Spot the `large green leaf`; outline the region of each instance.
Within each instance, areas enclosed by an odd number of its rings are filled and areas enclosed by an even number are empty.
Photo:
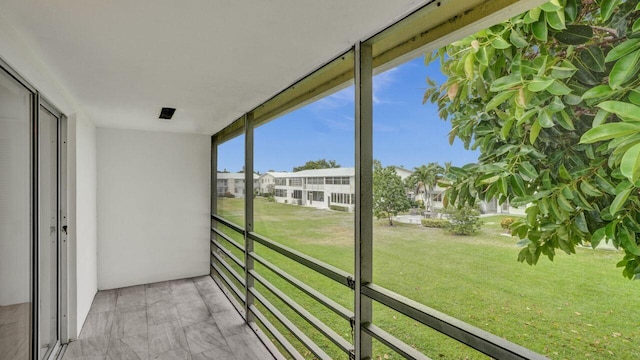
[[[638,65],[640,61],[640,49],[623,57],[615,63],[610,73],[609,78],[609,85],[614,89],[621,87],[625,83],[633,78],[638,71]]]
[[[640,144],[636,144],[626,151],[621,160],[620,169],[623,175],[627,177],[632,183],[636,183],[640,178]]]
[[[633,123],[619,122],[617,123],[609,123],[598,126],[591,129],[581,136],[580,143],[585,144],[592,143],[600,141],[607,140],[640,132],[640,123]]]
[[[516,29],[512,29],[511,33],[510,34],[510,42],[515,46],[518,48],[523,48],[529,45],[527,41],[520,32]]]
[[[546,90],[550,93],[554,95],[566,95],[571,93],[571,88],[570,88],[562,82],[558,80],[554,80],[552,83]]]
[[[556,65],[551,67],[552,71],[551,75],[558,79],[563,79],[572,77],[578,69],[570,62],[564,58],[560,63]]]
[[[605,57],[603,52],[600,46],[592,46],[580,52],[580,57],[583,62],[587,67],[593,71],[600,72],[605,72]]]
[[[539,114],[538,119],[539,123],[542,128],[550,128],[554,126],[554,124],[551,118],[551,116],[548,110],[549,109],[542,109]]]
[[[617,115],[621,118],[626,121],[640,121],[640,106],[629,103],[618,101],[605,101],[597,105],[598,107],[610,113],[613,113]]]
[[[535,38],[546,43],[548,35],[547,24],[545,16],[545,13],[544,13],[540,15],[540,19],[532,24],[531,25],[531,29],[533,34]]]
[[[524,23],[526,24],[530,24],[536,22],[539,18],[541,13],[541,9],[539,7],[535,8],[534,8],[527,12],[524,18]]]
[[[567,25],[565,30],[557,33],[554,36],[557,40],[563,43],[571,45],[580,45],[585,43],[589,41],[593,36],[593,31],[591,26],[583,25]]]
[[[623,42],[619,44],[610,51],[605,58],[605,62],[609,62],[617,60],[628,54],[640,49],[640,38],[633,38],[635,39],[630,39]]]
[[[535,180],[539,176],[538,173],[534,167],[528,162],[522,162],[519,167],[520,172],[523,177],[525,177],[525,180],[531,181]]]
[[[522,82],[522,80],[520,76],[516,74],[505,76],[497,79],[491,84],[490,89],[493,92],[497,92],[510,89],[514,87]]]
[[[493,47],[500,50],[509,48],[510,46],[511,48],[511,44],[501,37],[497,37],[492,40],[491,45]]]
[[[608,85],[599,85],[595,87],[588,90],[582,95],[582,99],[584,100],[601,98],[609,96],[612,94],[612,90],[610,86]]]
[[[529,83],[527,87],[528,90],[532,92],[539,92],[545,90],[550,86],[553,84],[554,80],[553,78],[546,77],[534,76],[534,77]]]
[[[615,215],[622,207],[628,198],[630,193],[631,193],[632,189],[628,189],[626,190],[621,191],[623,192],[618,193],[612,202],[609,210],[612,215]]]
[[[540,6],[540,10],[541,9],[546,12],[554,12],[562,8],[562,5],[561,5],[559,0],[550,0],[550,1]]]
[[[553,29],[558,30],[563,30],[566,28],[565,23],[565,17],[564,10],[558,10],[554,12],[546,12],[546,17],[548,25]]]
[[[487,104],[485,110],[487,112],[496,108],[510,99],[517,93],[517,90],[512,90],[510,91],[506,91],[499,93],[492,98]]]
[[[640,90],[632,90],[629,94],[629,101],[634,104],[640,106]]]
[[[578,14],[578,6],[577,1],[580,1],[578,0],[566,0],[566,3],[564,9],[566,16],[566,17],[569,22],[573,22],[576,18]]]
[[[617,5],[618,6],[620,2],[620,0],[601,0],[600,3],[600,12],[602,19],[602,21],[607,21],[611,16]]]

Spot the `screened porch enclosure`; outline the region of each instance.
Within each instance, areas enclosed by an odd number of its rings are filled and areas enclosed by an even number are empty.
[[[539,352],[433,308],[377,281],[380,265],[375,259],[372,193],[374,154],[374,76],[545,2],[541,0],[431,0],[298,2],[294,1],[234,3],[199,0],[177,5],[170,1],[108,2],[83,4],[4,0],[0,2],[0,124],[8,130],[0,133],[0,162],[9,166],[0,182],[2,238],[1,267],[0,360],[71,359],[218,359],[313,359],[438,358],[429,348],[403,336],[404,326],[390,326],[379,317],[384,313],[462,352],[481,358],[512,359],[545,359]],[[341,129],[340,137],[319,136],[310,130],[300,139],[270,132],[269,127],[338,93],[350,108],[349,116],[330,120],[330,125]],[[295,156],[301,141],[316,145],[306,160],[328,159],[323,149],[337,147],[348,160],[341,168],[307,170],[293,176],[269,162],[269,157]],[[165,106],[175,107],[175,117],[170,120],[157,116]],[[264,143],[280,143],[282,153],[270,154]],[[292,127],[304,128],[304,121],[288,118]]]
[[[318,221],[318,226],[342,227],[351,233],[351,242],[339,247],[351,257],[350,262],[330,256],[316,258],[306,254],[300,240],[290,239],[283,231],[281,237],[264,235],[276,233],[274,227],[299,226],[285,221],[269,227],[269,218],[276,222],[277,215],[266,210],[275,208],[260,197],[248,196],[239,199],[211,196],[211,275],[245,319],[265,341],[272,340],[286,357],[300,359],[312,357],[321,359],[340,358],[363,359],[376,358],[393,354],[412,359],[427,359],[435,355],[421,352],[415,346],[400,339],[397,333],[377,325],[376,309],[389,309],[401,317],[409,319],[433,336],[451,339],[451,346],[467,347],[474,356],[501,359],[545,359],[542,355],[408,298],[377,284],[374,278],[372,188],[373,148],[373,76],[412,57],[419,51],[426,51],[443,42],[453,40],[457,35],[444,36],[447,27],[455,22],[422,32],[410,41],[390,40],[401,31],[415,25],[428,16],[429,5],[395,25],[361,42],[266,102],[247,113],[211,138],[211,185],[219,183],[218,177],[226,175],[219,163],[229,164],[228,159],[234,157],[233,167],[242,170],[245,175],[246,194],[261,194],[261,184],[255,186],[253,177],[256,169],[267,169],[269,163],[263,160],[261,144],[268,140],[280,144],[287,151],[296,151],[286,146],[288,139],[274,136],[264,139],[262,127],[302,110],[340,90],[352,89],[354,121],[345,123],[351,127],[354,140],[351,151],[354,161],[353,224]],[[309,185],[309,178],[304,185],[318,187],[307,192],[307,200],[314,201],[340,200],[340,195],[321,192],[327,181],[333,183],[333,178],[319,178]],[[274,195],[276,199],[294,191],[282,187],[296,185],[298,181],[276,172]],[[306,232],[313,235],[318,230],[310,222]],[[322,158],[322,152],[309,154],[308,159]],[[303,204],[285,201],[284,206],[299,206]]]

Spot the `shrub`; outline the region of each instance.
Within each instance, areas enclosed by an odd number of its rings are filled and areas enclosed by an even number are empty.
[[[503,229],[507,230],[510,229],[511,225],[515,222],[515,219],[510,217],[507,217],[501,220],[500,225]]]
[[[478,231],[481,227],[482,223],[479,217],[480,213],[477,208],[466,205],[460,208],[451,206],[446,208],[443,212],[448,215],[449,223],[447,226],[447,230],[456,235],[471,235]]]
[[[421,219],[422,226],[426,227],[435,228],[444,228],[448,226],[449,225],[449,221],[445,219],[426,218],[422,218],[424,219]]]
[[[332,210],[344,212],[348,212],[348,207],[336,205],[331,205],[328,207]]]

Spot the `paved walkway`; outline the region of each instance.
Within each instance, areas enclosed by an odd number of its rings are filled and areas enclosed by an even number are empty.
[[[84,359],[89,360],[143,360],[152,359],[191,360],[222,359],[237,360],[258,360],[273,359],[273,357],[253,332],[244,322],[227,298],[208,275],[191,279],[177,280],[98,292],[95,298],[78,340],[70,343],[64,356],[64,360]]]

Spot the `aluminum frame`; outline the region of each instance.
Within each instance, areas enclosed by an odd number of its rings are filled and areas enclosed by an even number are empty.
[[[61,229],[68,229],[67,176],[67,138],[68,120],[66,116],[51,103],[30,83],[0,57],[0,76],[7,76],[16,82],[30,93],[29,145],[30,193],[30,246],[31,276],[30,281],[31,311],[30,354],[31,358],[39,357],[39,305],[40,301],[39,256],[39,187],[40,176],[39,169],[39,146],[38,142],[40,117],[39,112],[41,107],[57,118],[56,125],[57,151],[56,155],[57,165],[57,185],[56,191],[57,207],[57,271],[56,275],[57,283],[57,341],[47,358],[52,359],[59,356],[63,346],[69,342],[68,327],[68,273],[67,269],[68,259],[68,234]]]

